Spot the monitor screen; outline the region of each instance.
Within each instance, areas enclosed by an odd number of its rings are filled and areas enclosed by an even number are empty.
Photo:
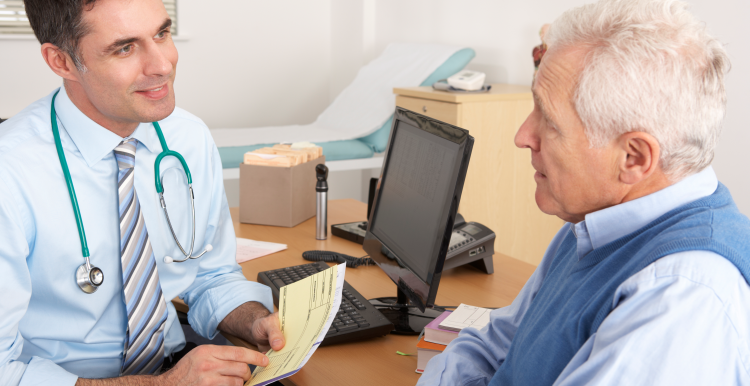
[[[397,285],[400,297],[404,296],[423,310],[427,307],[433,305],[452,232],[452,227],[457,211],[474,140],[464,129],[397,107],[382,171],[376,190],[363,247],[378,265]]]
[[[383,241],[390,250],[401,258],[402,262],[409,268],[423,281],[431,282],[429,272],[439,246],[436,242],[439,238],[438,231],[441,220],[450,207],[450,196],[454,193],[451,184],[451,177],[456,166],[459,145],[421,130],[405,121],[398,121],[387,167],[382,180],[377,212],[372,221],[371,232]]]

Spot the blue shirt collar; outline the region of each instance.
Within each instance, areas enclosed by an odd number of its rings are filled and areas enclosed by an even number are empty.
[[[664,189],[643,197],[591,213],[585,216],[585,220],[576,224],[570,224],[572,230],[577,238],[577,250],[579,260],[593,250],[631,233],[641,228],[666,213],[676,208],[712,194],[718,188],[718,181],[714,169],[710,166],[702,171],[686,178]]]
[[[68,96],[63,85],[55,100],[55,106],[57,117],[90,168],[110,153],[124,138],[101,126],[92,120],[78,109]],[[161,147],[152,123],[141,123],[130,137],[136,139],[151,152],[161,151]]]

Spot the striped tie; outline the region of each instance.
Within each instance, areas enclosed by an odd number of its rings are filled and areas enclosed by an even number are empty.
[[[134,187],[134,166],[137,140],[129,139],[120,143],[113,151],[119,167],[118,182],[122,270],[124,296],[128,317],[128,324],[121,375],[152,374],[159,370],[162,364],[164,355],[164,329],[167,316],[166,305],[162,291],[152,249],[139,202]]]

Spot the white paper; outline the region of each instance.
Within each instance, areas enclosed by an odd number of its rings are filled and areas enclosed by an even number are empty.
[[[492,310],[484,308],[467,305],[463,303],[444,320],[440,323],[439,327],[443,329],[455,331],[460,331],[465,328],[471,327],[481,329],[490,322],[490,313]]]
[[[281,251],[287,249],[287,245],[275,243],[259,241],[241,238],[237,238],[237,246],[236,259],[237,263],[240,263]]]

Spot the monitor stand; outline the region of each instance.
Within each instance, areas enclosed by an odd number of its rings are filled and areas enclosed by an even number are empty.
[[[426,325],[442,314],[443,310],[427,308],[424,313],[420,311],[418,307],[409,302],[406,294],[397,288],[397,297],[385,297],[370,299],[370,303],[384,315],[395,327],[390,333],[400,335],[419,335]]]

